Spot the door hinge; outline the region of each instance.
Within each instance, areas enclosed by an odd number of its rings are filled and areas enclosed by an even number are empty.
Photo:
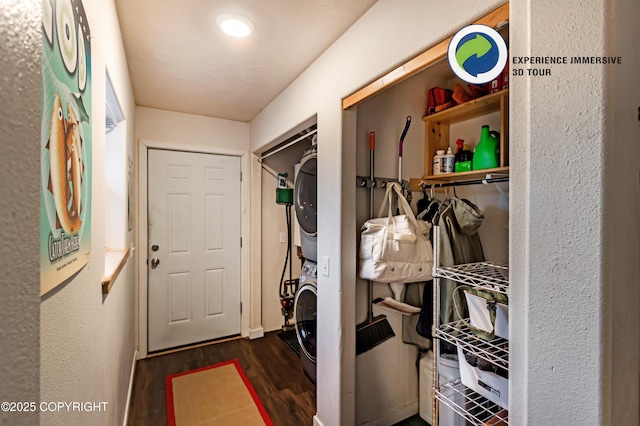
[[[240,304],[240,313],[242,313],[242,301]]]
[[[243,173],[244,172],[240,171],[240,180],[242,183],[243,179]]]
[[[244,247],[243,246],[242,236],[240,239],[240,248]]]

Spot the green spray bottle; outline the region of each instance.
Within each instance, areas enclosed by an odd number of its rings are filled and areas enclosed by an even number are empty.
[[[482,126],[481,138],[474,152],[471,165],[472,170],[479,170],[499,167],[499,142],[500,134],[496,131],[490,131],[488,125]]]

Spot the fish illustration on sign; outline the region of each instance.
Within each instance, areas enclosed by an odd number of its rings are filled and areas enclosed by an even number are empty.
[[[80,216],[82,205],[81,195],[82,191],[83,170],[82,151],[82,139],[78,128],[79,124],[71,105],[67,105],[67,118],[65,118],[59,94],[55,93],[50,126],[50,136],[47,146],[49,150],[50,170],[48,189],[53,195],[56,212],[56,228],[63,228],[65,232],[69,234],[78,232],[82,223]]]

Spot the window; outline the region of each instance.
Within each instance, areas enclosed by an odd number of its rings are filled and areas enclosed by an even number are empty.
[[[125,120],[110,79],[107,72],[106,79],[106,132],[105,157],[105,247],[109,249],[120,249],[126,247],[126,236],[128,228],[128,220],[127,216],[128,198],[127,172],[128,172],[127,156],[126,127],[118,125]]]
[[[128,180],[130,180],[132,162],[127,156],[127,141],[126,126],[118,125],[124,121],[124,116],[107,71],[106,76],[106,106],[105,129],[106,133],[105,150],[105,188],[103,196],[105,200],[105,274],[102,284],[102,293],[107,294],[128,257],[127,234],[131,227],[129,217],[130,205]]]

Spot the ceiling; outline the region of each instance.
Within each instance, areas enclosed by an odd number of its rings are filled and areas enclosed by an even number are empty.
[[[130,74],[137,105],[154,108],[246,122],[251,120],[294,80],[325,50],[378,0],[115,0]],[[234,39],[220,32],[214,21],[220,13],[239,13],[251,19],[256,27],[254,33],[246,39]]]

